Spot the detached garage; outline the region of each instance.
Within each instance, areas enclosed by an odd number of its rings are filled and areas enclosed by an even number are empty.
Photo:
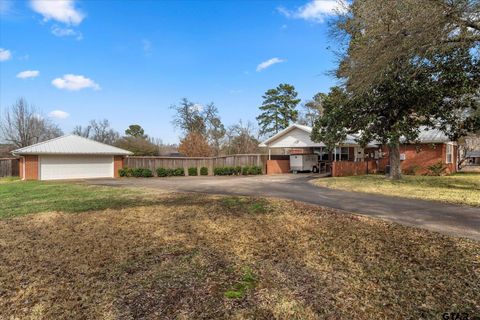
[[[75,135],[67,135],[12,151],[14,155],[20,157],[19,169],[22,180],[49,180],[72,179],[103,178],[113,178],[118,176],[118,170],[123,167],[123,160],[126,155],[131,155],[131,152]]]

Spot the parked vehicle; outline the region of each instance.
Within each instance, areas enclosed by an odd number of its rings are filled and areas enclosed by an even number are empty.
[[[319,159],[318,155],[312,154],[297,154],[295,155],[290,155],[290,169],[293,173],[302,172],[311,172],[318,173],[319,168],[318,163],[319,165]]]

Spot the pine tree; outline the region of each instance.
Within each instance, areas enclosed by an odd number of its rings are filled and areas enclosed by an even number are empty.
[[[295,109],[301,100],[296,98],[298,94],[295,90],[294,86],[287,84],[281,84],[274,89],[268,89],[262,97],[264,100],[260,109],[263,112],[256,118],[259,124],[261,135],[275,134],[284,129],[292,122],[296,121],[298,116],[298,111]]]

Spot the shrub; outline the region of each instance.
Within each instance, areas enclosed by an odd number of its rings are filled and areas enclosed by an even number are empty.
[[[206,167],[201,167],[200,171],[200,175],[204,176],[208,175],[208,168]]]
[[[158,178],[159,177],[167,177],[168,175],[167,169],[163,168],[157,168],[156,170]]]
[[[188,168],[188,175],[191,176],[196,176],[198,175],[198,171],[197,167],[192,167]]]
[[[142,177],[143,175],[143,168],[136,168],[134,169],[133,170],[132,175],[135,177]]]
[[[435,176],[440,176],[444,174],[447,168],[440,160],[438,163],[428,166],[428,171],[429,169],[428,175]]]
[[[262,174],[262,168],[259,166],[250,166],[252,167],[247,166],[243,167],[243,168],[239,166],[234,167],[232,166],[228,166],[226,167],[220,167],[214,168],[214,175],[241,175],[239,174],[246,175],[257,175]]]
[[[153,177],[153,174],[151,170],[147,168],[144,168],[142,171],[142,176],[145,177]]]
[[[223,175],[223,167],[217,167],[215,168],[214,169],[214,174],[215,176],[222,175]]]
[[[124,167],[126,168],[122,168],[118,170],[120,178],[121,177],[132,177],[133,175],[133,170],[134,169],[130,168]]]
[[[252,175],[261,175],[262,173],[262,168],[259,166],[251,166],[249,170],[249,174]]]
[[[182,168],[177,168],[173,170],[173,175],[176,176],[184,176],[185,174],[185,170]]]
[[[416,175],[416,174],[421,167],[417,165],[414,165],[409,167],[404,170],[404,174],[409,175]]]

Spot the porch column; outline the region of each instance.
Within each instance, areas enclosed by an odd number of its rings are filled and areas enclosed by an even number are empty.
[[[271,150],[272,149],[268,148],[268,160],[271,160]]]

